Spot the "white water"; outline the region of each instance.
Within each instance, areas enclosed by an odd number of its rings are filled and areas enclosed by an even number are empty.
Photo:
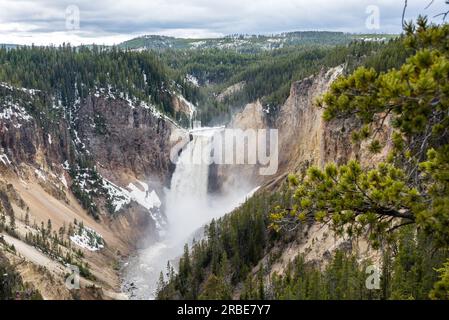
[[[193,234],[214,218],[220,217],[236,208],[239,204],[243,203],[253,186],[247,185],[234,186],[221,195],[212,195],[208,194],[209,165],[199,160],[207,158],[211,150],[211,140],[214,133],[222,129],[212,128],[203,128],[199,130],[192,131],[193,139],[181,154],[172,177],[170,189],[166,191],[165,203],[166,213],[169,224],[163,239],[138,252],[137,256],[130,260],[124,272],[125,279],[123,289],[129,293],[131,299],[153,299],[161,271],[165,274],[168,261],[176,265],[176,261],[183,251],[184,244],[192,240]]]

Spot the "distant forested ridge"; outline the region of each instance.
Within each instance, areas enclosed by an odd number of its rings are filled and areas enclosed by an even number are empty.
[[[191,90],[185,95],[198,102],[200,112],[197,117],[205,124],[224,122],[230,119],[231,115],[247,103],[261,99],[267,111],[274,111],[285,101],[288,96],[291,83],[316,73],[322,68],[329,68],[342,64],[357,65],[367,57],[372,57],[372,63],[381,69],[405,59],[406,53],[396,47],[402,44],[396,40],[398,35],[357,35],[340,32],[328,32],[308,31],[306,32],[293,32],[276,35],[233,35],[222,38],[210,39],[185,39],[162,36],[143,36],[120,44],[121,48],[140,51],[144,49],[154,51],[173,71],[173,76],[180,83],[188,77],[194,78],[199,86],[199,90]],[[242,89],[222,100],[217,100],[216,97],[230,86],[243,83]],[[388,53],[384,51],[382,62],[374,55],[389,42],[388,46],[392,48]]]
[[[405,57],[405,52],[396,48],[401,45],[399,41],[387,37],[381,41],[365,41],[375,36],[356,37],[341,33],[311,32],[307,33],[293,33],[280,37],[284,39],[303,39],[298,42],[291,41],[291,46],[282,46],[269,50],[259,50],[248,52],[210,46],[179,50],[170,46],[162,51],[152,47],[147,50],[133,50],[124,45],[113,47],[90,46],[74,47],[67,45],[59,47],[29,47],[21,46],[13,49],[9,46],[0,48],[0,80],[13,86],[40,90],[47,94],[52,95],[64,105],[72,105],[77,98],[81,99],[101,88],[111,90],[126,97],[153,104],[161,111],[174,118],[179,118],[172,104],[172,94],[176,92],[183,95],[187,100],[198,106],[198,119],[207,124],[227,121],[233,112],[240,109],[247,103],[261,99],[266,109],[273,111],[286,100],[292,82],[317,73],[320,69],[333,67],[340,64],[357,65],[366,60],[370,60],[372,65],[380,69],[394,64]],[[227,88],[238,83],[243,83],[242,89],[220,100],[216,97]],[[379,57],[375,54],[385,47],[385,42],[391,48],[389,52],[383,51],[384,57]],[[154,36],[147,39],[168,39],[172,38]],[[268,37],[254,37],[249,38],[267,41]]]
[[[352,70],[363,63],[380,71],[393,67],[399,66],[409,54],[400,41],[393,39],[386,43],[359,41],[354,41],[347,44],[335,46],[311,45],[299,45],[295,47],[260,52],[252,54],[236,52],[232,50],[206,49],[194,50],[168,50],[158,53],[160,57],[173,71],[173,77],[180,81],[188,75],[196,79],[200,89],[190,93],[193,99],[198,102],[200,112],[199,116],[203,123],[220,120],[225,121],[229,119],[232,113],[242,108],[245,104],[260,99],[266,110],[274,113],[286,101],[292,83],[317,73],[321,70],[343,64],[347,65],[347,70]],[[219,100],[217,96],[228,88],[236,84],[243,84],[241,89]]]
[[[148,35],[135,38],[124,42],[118,46],[124,49],[139,50],[155,50],[159,51],[170,50],[184,50],[211,49],[230,50],[240,53],[255,53],[263,51],[267,51],[290,47],[315,45],[326,46],[344,45],[356,40],[375,42],[386,41],[397,36],[396,35],[386,34],[373,35],[353,34],[340,32],[322,31],[297,31],[278,34],[268,35],[260,35],[234,34],[219,38],[192,39],[155,35]]]

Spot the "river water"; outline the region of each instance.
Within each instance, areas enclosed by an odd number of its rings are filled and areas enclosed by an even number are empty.
[[[223,128],[202,128],[190,132],[192,139],[180,155],[171,181],[170,188],[165,191],[165,214],[168,220],[168,225],[160,241],[150,244],[137,252],[127,263],[123,271],[123,291],[127,292],[131,299],[154,299],[161,271],[165,274],[168,260],[176,267],[177,260],[182,254],[185,243],[190,242],[194,236],[198,236],[199,229],[213,219],[220,217],[238,207],[255,190],[253,186],[242,183],[237,186],[233,186],[224,194],[210,194],[208,190],[209,172],[210,165],[200,160],[207,158],[211,151],[213,135]]]

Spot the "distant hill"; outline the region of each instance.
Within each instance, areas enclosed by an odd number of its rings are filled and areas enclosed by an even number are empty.
[[[14,44],[0,44],[0,48],[13,49],[18,48],[16,47],[20,47],[20,45]]]
[[[368,34],[364,35],[339,32],[308,31],[302,32],[291,32],[268,36],[269,35],[249,35],[237,34],[219,38],[192,39],[180,38],[156,35],[148,35],[135,38],[121,43],[118,47],[135,50],[161,50],[172,49],[176,50],[183,49],[224,49],[235,50],[239,52],[253,52],[270,50],[301,45],[310,45],[314,44],[321,45],[334,45],[345,44],[355,40],[370,41],[385,41],[398,36],[389,34]]]

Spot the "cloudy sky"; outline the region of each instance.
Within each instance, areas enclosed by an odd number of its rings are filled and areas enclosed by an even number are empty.
[[[181,37],[215,37],[234,33],[257,34],[266,34],[300,30],[333,30],[360,33],[397,33],[401,31],[401,17],[404,0],[182,0],[21,0],[0,0],[0,43],[33,44],[59,44],[63,42],[69,42],[75,45],[83,43],[114,44],[143,34],[160,34]],[[407,18],[411,19],[422,13],[432,16],[444,11],[449,6],[444,4],[444,0],[434,0],[432,7],[425,9],[431,0],[408,0]]]

